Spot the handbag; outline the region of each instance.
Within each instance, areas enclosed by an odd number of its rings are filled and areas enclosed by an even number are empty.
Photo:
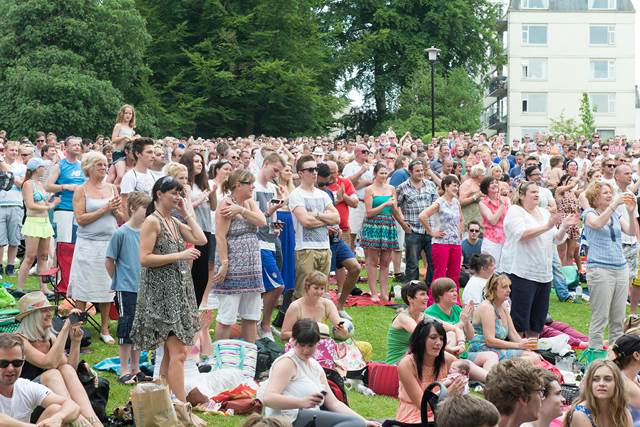
[[[94,411],[100,420],[104,423],[107,419],[106,410],[109,394],[110,383],[107,379],[99,377],[95,371],[83,360],[78,364],[77,373],[78,377],[86,392]]]
[[[255,377],[258,352],[256,344],[234,339],[227,339],[223,340],[218,340],[213,343],[213,353],[212,370],[227,368],[232,368],[241,370],[245,376],[252,379]]]
[[[421,411],[421,423],[406,423],[393,420],[385,420],[382,425],[382,427],[437,427],[437,414],[438,404],[447,397],[447,389],[445,385],[440,382],[433,382],[427,386],[422,395],[420,413]],[[434,421],[429,421],[428,417],[429,409],[433,413]],[[437,394],[433,391],[435,387],[439,387],[439,393]]]
[[[364,384],[378,395],[383,395],[397,398],[398,396],[399,385],[398,374],[396,365],[391,365],[379,362],[369,362],[363,375],[363,380]]]

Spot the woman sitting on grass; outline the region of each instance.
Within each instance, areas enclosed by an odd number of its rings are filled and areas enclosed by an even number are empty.
[[[537,339],[523,339],[517,334],[510,315],[504,305],[509,296],[511,282],[506,275],[494,275],[488,281],[484,291],[485,299],[475,310],[473,317],[473,324],[475,335],[470,341],[469,352],[469,357],[473,362],[479,352],[492,351],[498,354],[500,360],[521,357],[534,360],[540,359],[539,355],[533,352],[537,345]]]
[[[15,319],[21,323],[16,333],[24,340],[25,362],[22,369],[21,377],[44,385],[51,389],[54,393],[71,399],[80,407],[81,415],[93,426],[102,426],[92,407],[86,392],[78,377],[76,370],[78,366],[80,353],[80,346],[83,335],[80,322],[71,324],[71,317],[65,320],[62,328],[57,336],[52,332],[53,307],[42,292],[38,291],[26,294],[18,302],[19,313]],[[65,345],[68,337],[72,340],[69,355],[65,356]],[[80,315],[80,310],[72,310],[71,314]]]
[[[624,379],[620,371],[613,361],[607,360],[596,360],[589,367],[581,384],[580,394],[571,407],[564,420],[563,427],[632,427],[632,421],[630,413],[626,406]]]
[[[294,427],[307,426],[309,422],[318,427],[329,427],[380,426],[377,422],[366,420],[336,398],[328,384],[324,371],[317,361],[313,358],[317,344],[320,340],[320,333],[317,322],[311,319],[302,319],[295,322],[292,329],[293,348],[275,360],[269,372],[269,378],[263,392],[258,392],[265,406],[265,415],[270,416],[284,416],[289,419]],[[321,405],[326,410],[321,410]]]

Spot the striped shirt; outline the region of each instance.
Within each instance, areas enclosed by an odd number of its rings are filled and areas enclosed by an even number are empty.
[[[626,265],[626,260],[623,254],[621,235],[622,234],[619,215],[615,211],[611,216],[609,222],[599,229],[593,228],[588,225],[586,221],[587,214],[592,213],[598,216],[598,214],[592,207],[583,211],[583,220],[585,221],[584,232],[586,238],[589,244],[589,249],[587,257],[587,268],[625,269]]]
[[[397,195],[397,203],[406,221],[410,226],[413,233],[426,234],[426,230],[420,221],[419,216],[421,212],[432,204],[438,197],[437,189],[435,184],[429,180],[423,179],[421,188],[417,188],[413,185],[412,180],[408,179],[397,187],[396,191]]]

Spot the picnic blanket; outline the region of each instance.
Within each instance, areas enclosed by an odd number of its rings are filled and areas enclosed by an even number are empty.
[[[364,293],[358,296],[349,295],[345,305],[349,307],[381,306],[385,306],[394,307],[400,305],[396,302],[392,301],[385,302],[381,301],[375,302],[371,300],[371,295],[368,293]],[[328,292],[328,293],[332,301],[337,304],[338,299],[338,295],[336,290],[332,290]]]

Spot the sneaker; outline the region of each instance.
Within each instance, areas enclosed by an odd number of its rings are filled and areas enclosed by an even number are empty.
[[[267,331],[263,331],[262,327],[259,324],[257,328],[258,336],[260,339],[265,338],[275,342],[275,340],[273,334],[271,330]]]
[[[589,302],[590,300],[590,296],[587,294],[583,293],[581,296],[581,297],[584,301]]]
[[[272,334],[278,337],[279,338],[281,337],[281,333],[280,329],[272,325],[271,330]]]
[[[340,318],[342,318],[351,321],[353,320],[351,316],[344,310],[339,310],[338,313]]]
[[[569,297],[563,301],[561,302],[566,303],[574,303],[575,301],[575,296],[573,295],[569,295]]]
[[[7,265],[6,268],[5,272],[6,276],[15,276],[14,265]]]
[[[36,275],[37,271],[37,264],[33,264],[35,265],[30,269],[28,274],[31,275]]]

